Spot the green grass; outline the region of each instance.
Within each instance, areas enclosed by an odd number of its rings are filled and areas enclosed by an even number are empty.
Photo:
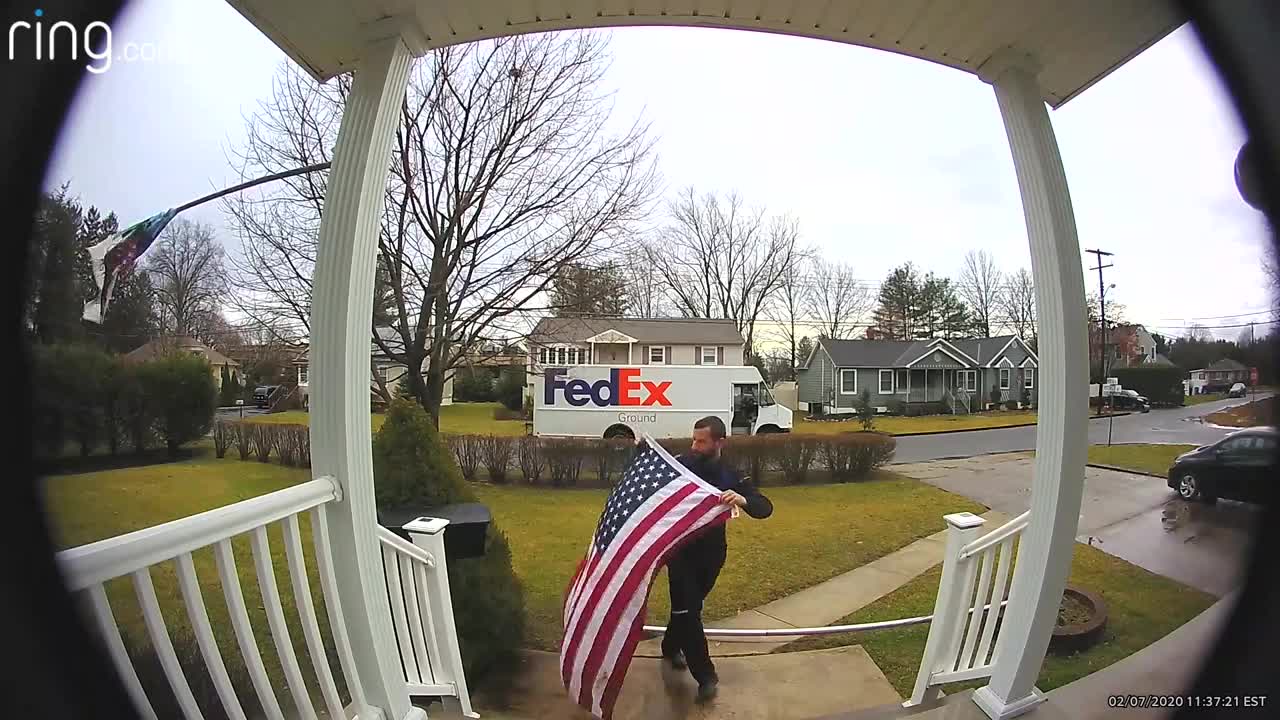
[[[525,435],[524,420],[494,420],[494,412],[500,405],[493,403],[457,403],[441,408],[440,427],[441,432],[453,434],[490,434],[502,436],[521,436]],[[309,413],[302,411],[287,411],[285,412],[253,416],[245,420],[252,422],[309,425]],[[373,432],[378,431],[385,419],[385,415],[374,413],[371,417]]]
[[[759,522],[743,516],[729,524],[729,557],[703,613],[708,620],[726,617],[793,593],[857,567],[944,528],[942,516],[955,511],[985,512],[983,505],[895,474],[882,472],[872,480],[853,484],[765,488],[776,509],[773,517]],[[551,651],[559,647],[562,597],[590,538],[606,496],[605,490],[550,490],[519,487],[476,486],[482,502],[486,503],[510,541],[515,569],[525,588],[528,619],[526,645]],[[665,574],[657,576],[649,605],[649,620],[664,625],[670,608]]]
[[[1110,446],[1094,445],[1088,448],[1088,462],[1112,466],[1161,476],[1165,476],[1175,457],[1196,448],[1194,445],[1176,444],[1127,444]]]
[[[1042,690],[1050,690],[1106,667],[1147,646],[1196,616],[1215,601],[1211,595],[1185,586],[1114,557],[1095,548],[1076,543],[1069,583],[1100,593],[1108,606],[1108,622],[1103,641],[1088,650],[1071,656],[1047,655],[1036,684]],[[838,635],[805,639],[784,646],[780,651],[807,650],[861,644],[901,696],[911,695],[930,627],[926,624],[854,635]],[[941,572],[939,565],[885,596],[833,624],[856,624],[932,614]],[[951,693],[985,684],[985,680],[943,686],[944,692]]]
[[[967,430],[1032,425],[1036,423],[1036,412],[1029,410],[1014,410],[952,415],[931,415],[911,417],[895,416],[879,416],[875,418],[874,430],[894,435],[906,435],[944,431]],[[842,421],[814,421],[798,416],[793,429],[794,433],[817,434],[827,434],[847,432],[861,428],[861,424],[854,418]]]
[[[43,482],[45,504],[58,548],[73,547],[163,523],[282,489],[310,479],[310,471],[269,464],[216,458],[207,442],[196,447],[194,457],[178,462],[48,477]],[[284,707],[292,707],[267,623],[248,536],[240,536],[232,544],[243,594],[264,661]],[[193,560],[215,636],[233,676],[243,677],[243,662],[231,627],[211,548],[193,552]],[[314,681],[292,591],[281,530],[278,523],[267,530],[273,567],[294,649],[305,668],[304,676]],[[191,653],[194,646],[189,621],[179,592],[174,562],[164,562],[149,570],[170,631],[179,647]],[[118,626],[132,647],[150,646],[131,578],[110,580],[105,587]],[[318,583],[308,514],[299,517],[304,557],[312,577],[311,592],[336,678],[341,676],[332,647],[322,593]]]

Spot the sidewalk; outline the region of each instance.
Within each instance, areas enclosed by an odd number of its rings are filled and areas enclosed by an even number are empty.
[[[947,533],[944,529],[867,564],[819,584],[727,619],[705,622],[708,628],[741,629],[757,629],[819,627],[831,624],[893,591],[943,561]],[[782,636],[756,642],[729,642],[710,640],[712,656],[722,657],[767,654],[800,637]],[[660,638],[643,641],[636,650],[636,657],[661,657]],[[981,516],[988,521],[982,530],[988,532],[999,527],[1011,518],[997,511],[989,511]],[[664,624],[668,618],[653,618],[651,624]]]

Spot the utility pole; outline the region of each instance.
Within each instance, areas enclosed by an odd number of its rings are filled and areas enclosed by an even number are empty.
[[[1099,413],[1103,407],[1103,386],[1106,380],[1106,360],[1107,334],[1105,308],[1105,299],[1106,289],[1102,273],[1103,269],[1112,267],[1112,264],[1103,265],[1103,256],[1112,257],[1112,253],[1098,249],[1088,249],[1084,252],[1094,254],[1097,260],[1097,267],[1092,269],[1098,272],[1099,287],[1100,293],[1099,297],[1100,323],[1100,368],[1101,372],[1098,395],[1099,401]]]

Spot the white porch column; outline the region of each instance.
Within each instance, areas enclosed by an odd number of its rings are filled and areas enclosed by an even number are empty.
[[[326,512],[339,595],[364,701],[391,720],[426,717],[410,705],[393,633],[377,534],[371,451],[370,392],[370,341],[376,248],[393,137],[406,87],[411,56],[403,41],[396,37],[369,44],[357,69],[335,147],[320,227],[314,276],[310,350],[315,382],[310,412],[313,476],[335,476],[343,487],[343,498]]]
[[[974,692],[973,699],[991,718],[1007,718],[1024,712],[1044,699],[1034,685],[1043,662],[1070,567],[1081,504],[1087,446],[1087,397],[1088,363],[1083,273],[1074,217],[1058,146],[1036,77],[1039,69],[1033,58],[1006,49],[980,67],[979,76],[993,86],[1009,140],[1018,180],[1030,245],[1039,325],[1039,355],[1042,363],[1036,451],[1029,523],[1024,536],[998,643],[996,665],[989,684]]]

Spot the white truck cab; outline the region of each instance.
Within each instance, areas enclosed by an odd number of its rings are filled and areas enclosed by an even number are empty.
[[[645,432],[656,438],[689,437],[695,421],[712,414],[721,418],[732,435],[746,435],[791,432],[793,422],[792,411],[776,402],[755,366],[682,366],[652,365],[630,366],[582,365],[563,368],[548,368],[533,377],[533,434],[558,437],[637,437]]]

